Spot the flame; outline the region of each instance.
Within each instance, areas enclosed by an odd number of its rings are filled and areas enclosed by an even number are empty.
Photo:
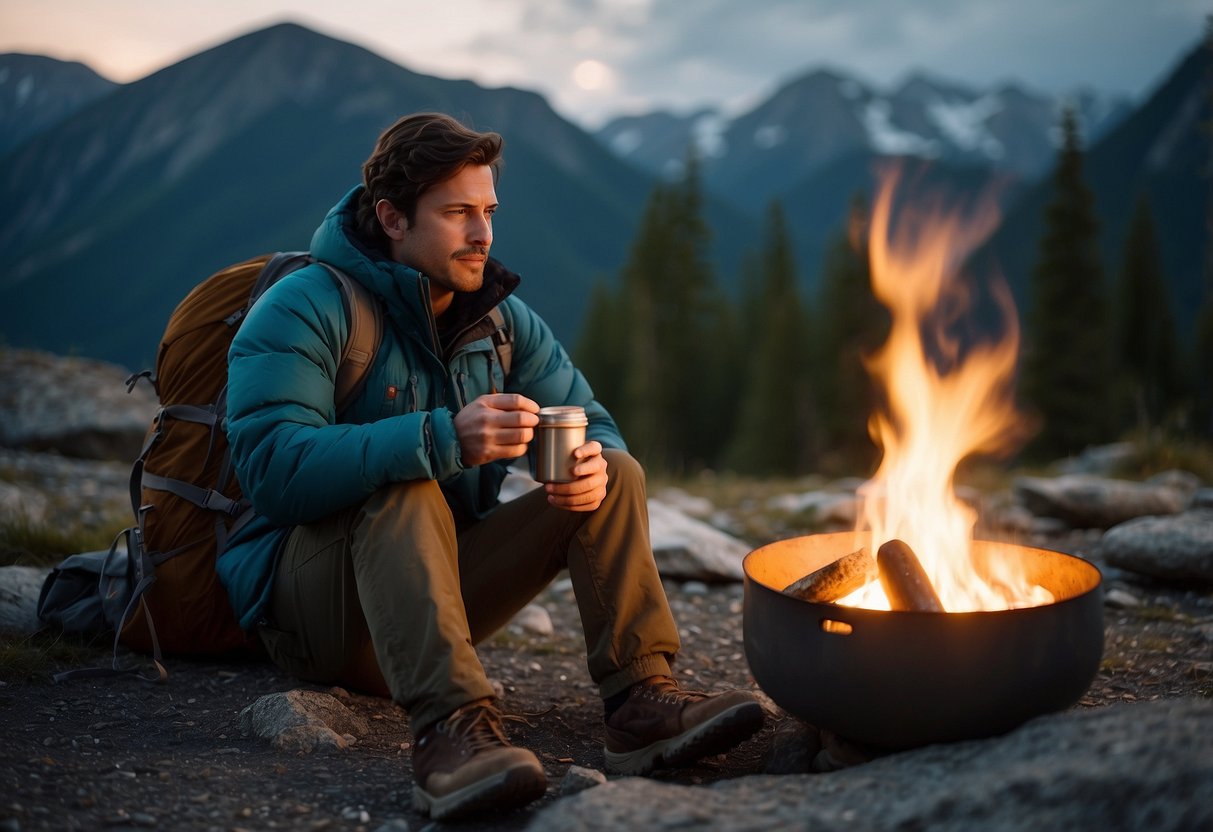
[[[896,229],[891,226],[892,202],[898,179],[897,172],[885,173],[873,210],[869,244],[873,292],[892,314],[891,332],[882,347],[864,363],[883,391],[886,406],[872,415],[868,428],[884,453],[878,471],[860,490],[859,531],[870,531],[875,546],[898,537],[916,552],[946,611],[1002,610],[1052,602],[1052,594],[1026,580],[1014,556],[985,559],[981,575],[974,566],[971,543],[977,512],[958,499],[953,489],[956,468],[967,456],[1007,451],[1021,439],[1023,420],[1014,407],[1013,385],[1019,341],[1017,319],[1010,295],[1001,279],[990,283],[1004,318],[1006,334],[997,342],[963,346],[955,335],[956,324],[970,302],[957,276],[963,259],[996,227],[999,218],[991,202],[966,218],[937,206],[899,217]],[[837,602],[876,610],[891,608],[878,581]]]

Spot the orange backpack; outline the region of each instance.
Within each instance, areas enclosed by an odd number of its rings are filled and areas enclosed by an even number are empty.
[[[145,376],[154,386],[161,401],[131,475],[131,496],[136,525],[126,531],[131,593],[116,638],[134,649],[152,653],[162,679],[165,675],[160,653],[214,654],[253,646],[238,624],[214,567],[230,536],[254,516],[232,468],[225,428],[228,348],[249,309],[267,288],[286,275],[317,260],[300,251],[258,257],[222,270],[197,285],[172,313],[159,347],[154,375],[147,370],[127,380],[128,388]],[[322,263],[341,289],[350,335],[341,355],[335,391],[338,414],[360,393],[382,337],[382,308],[366,288],[337,269]]]

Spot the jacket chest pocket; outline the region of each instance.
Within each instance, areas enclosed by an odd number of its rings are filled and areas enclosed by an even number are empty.
[[[419,398],[418,381],[416,374],[411,374],[406,381],[387,385],[384,390],[380,410],[379,418],[414,412],[420,408]]]

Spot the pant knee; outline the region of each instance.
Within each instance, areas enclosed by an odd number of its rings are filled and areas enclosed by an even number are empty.
[[[637,487],[643,490],[646,484],[644,469],[637,460],[626,451],[618,449],[604,449],[603,456],[606,460],[608,465],[608,487]]]

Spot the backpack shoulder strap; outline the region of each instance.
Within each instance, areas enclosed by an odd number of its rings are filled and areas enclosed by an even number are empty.
[[[383,315],[381,305],[366,287],[340,270],[326,263],[321,263],[340,288],[349,326],[350,333],[342,352],[335,385],[334,396],[337,414],[341,413],[354,401],[365,385],[371,365],[382,341],[383,327]]]
[[[490,310],[489,315],[495,328],[491,338],[504,376],[508,377],[512,365],[513,337],[512,327],[507,323],[506,317],[502,309],[502,305],[497,305]]]

